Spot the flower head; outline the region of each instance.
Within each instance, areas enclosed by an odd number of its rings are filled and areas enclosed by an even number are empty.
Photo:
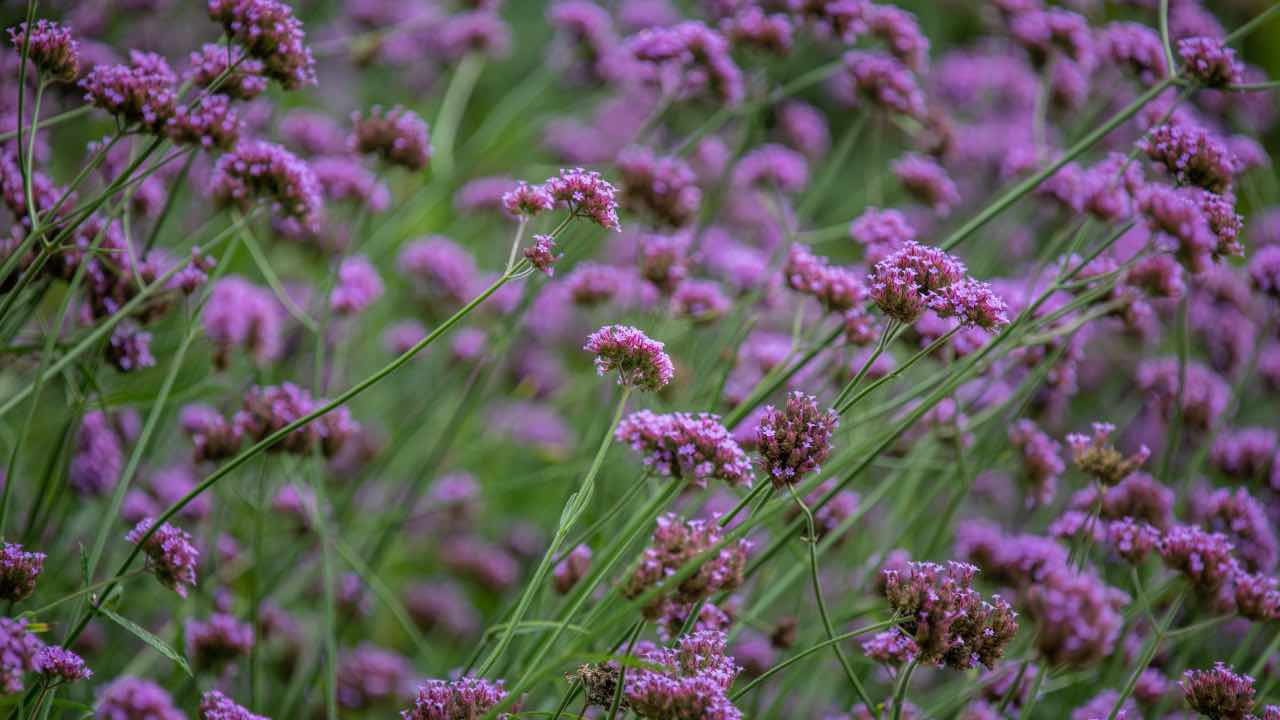
[[[909,153],[891,163],[891,170],[908,192],[922,203],[934,209],[937,214],[945,216],[961,202],[960,194],[955,184],[941,165],[925,156],[913,153]]]
[[[788,396],[786,404],[781,410],[771,405],[766,407],[756,430],[757,450],[772,482],[779,487],[797,482],[806,475],[820,470],[820,464],[828,457],[831,447],[831,437],[840,420],[833,409],[820,410],[815,397],[796,391]]]
[[[202,99],[196,105],[178,107],[167,122],[166,129],[167,135],[175,144],[196,146],[206,150],[226,150],[235,145],[239,138],[241,125],[235,111],[231,109],[229,99],[224,95],[212,95]]]
[[[1178,55],[1183,59],[1183,67],[1186,73],[1208,87],[1221,87],[1243,82],[1244,66],[1237,58],[1234,50],[1224,45],[1222,41],[1209,37],[1199,36],[1184,38],[1177,42]]]
[[[379,106],[374,106],[367,115],[353,114],[353,131],[350,142],[352,149],[359,154],[375,154],[391,165],[397,165],[416,172],[426,168],[432,153],[427,123],[415,113],[402,107],[397,106],[385,111]]]
[[[934,292],[929,301],[929,307],[942,317],[955,317],[965,325],[989,330],[1009,323],[1006,313],[1006,304],[987,283],[970,280],[964,282],[954,283]]]
[[[1232,554],[1233,546],[1227,537],[1220,533],[1211,533],[1194,526],[1178,525],[1166,531],[1157,548],[1165,563],[1172,569],[1182,572],[1200,592],[1211,597],[1238,572],[1238,563]]]
[[[887,569],[883,571],[884,593],[895,613],[904,619],[899,626],[918,646],[920,662],[963,670],[981,664],[992,670],[1017,630],[1016,615],[1009,604],[997,595],[987,602],[971,586],[978,567],[953,561],[946,564],[911,562],[903,569]]]
[[[798,292],[810,295],[817,299],[827,311],[836,313],[852,310],[866,299],[868,291],[856,273],[848,268],[830,265],[825,258],[813,254],[807,246],[797,243],[791,245],[783,273],[789,287]]]
[[[524,182],[519,182],[516,188],[502,193],[500,201],[503,209],[512,216],[523,216],[532,217],[543,212],[550,211],[554,206],[554,201],[541,186],[531,186]]]
[[[615,163],[621,178],[622,192],[620,202],[629,209],[646,211],[659,222],[674,227],[684,226],[695,218],[701,205],[702,193],[697,184],[697,178],[687,162],[677,157],[658,156],[646,147],[637,146],[624,149],[618,156]]]
[[[267,720],[267,718],[252,713],[245,708],[239,705],[220,691],[212,690],[202,696],[199,708],[199,720]]]
[[[21,545],[13,543],[4,543],[0,550],[0,598],[12,602],[19,602],[29,597],[35,588],[36,582],[42,571],[46,557],[45,553],[24,551]]]
[[[249,55],[262,63],[264,75],[278,81],[285,89],[292,90],[316,83],[314,60],[310,48],[305,45],[306,36],[300,20],[295,17],[290,6],[277,0],[208,0],[208,12],[211,19],[222,24],[227,35],[247,51]]]
[[[248,655],[254,644],[254,630],[252,626],[239,621],[232,615],[220,612],[212,614],[207,620],[192,619],[187,622],[185,630],[186,652],[194,666],[201,668],[218,668],[237,658]]]
[[[1161,165],[1181,183],[1200,187],[1215,193],[1221,193],[1229,189],[1235,176],[1239,171],[1238,161],[1227,145],[1209,131],[1198,126],[1174,123],[1166,123],[1149,131],[1139,144],[1149,159]]]
[[[127,541],[137,544],[142,543],[142,551],[147,557],[147,567],[163,585],[173,590],[181,597],[186,598],[190,588],[194,588],[197,581],[196,570],[200,554],[192,542],[191,536],[186,532],[167,523],[161,525],[147,537],[154,523],[149,517],[138,523],[126,536]]]
[[[27,49],[27,56],[34,66],[49,79],[64,82],[72,82],[79,74],[79,44],[72,35],[68,27],[46,19],[37,19],[28,34],[26,22],[8,29],[12,44],[20,53],[25,42]]]
[[[882,110],[900,114],[920,120],[927,116],[926,98],[911,70],[892,57],[879,53],[860,51],[850,51],[844,55],[842,61],[847,74],[845,80],[853,92],[850,100],[867,102]]]
[[[598,374],[602,376],[617,371],[618,383],[625,386],[657,392],[674,378],[674,367],[661,342],[650,339],[640,330],[631,326],[609,325],[601,328],[588,337],[584,350],[596,354],[595,365]]]
[[[267,78],[263,75],[264,67],[260,60],[246,57],[237,57],[224,46],[215,44],[204,44],[200,50],[190,54],[190,66],[183,78],[199,88],[212,88],[211,92],[237,100],[251,100],[262,94],[267,89]]]
[[[494,682],[471,676],[465,676],[448,681],[432,679],[418,687],[417,695],[412,707],[401,712],[402,720],[454,720],[458,718],[478,718],[505,699],[507,694],[501,681]],[[506,718],[510,714],[502,713],[499,717]]]
[[[630,598],[635,598],[663,582],[689,562],[720,543],[723,533],[715,520],[685,520],[669,513],[659,518],[649,546],[644,550],[640,562],[623,586],[623,593]],[[646,617],[657,618],[672,610],[672,605],[687,608],[715,593],[735,590],[743,581],[750,543],[744,539],[726,545],[706,559],[693,575],[657,596],[644,610]]]
[[[214,202],[222,206],[235,206],[247,212],[258,197],[270,200],[276,212],[288,218],[295,219],[310,227],[318,224],[323,206],[321,190],[316,177],[308,164],[279,145],[259,140],[243,140],[231,151],[219,158],[215,166],[211,183]]]
[[[617,211],[616,189],[596,172],[578,169],[562,169],[558,176],[550,178],[541,187],[559,206],[567,208],[576,216],[588,218],[606,229],[616,231],[620,230]]]
[[[530,262],[533,267],[549,276],[554,275],[554,265],[561,256],[555,253],[556,243],[551,236],[543,234],[534,235],[533,244],[523,250],[523,254]]]
[[[644,464],[650,471],[663,476],[682,478],[697,486],[705,486],[708,478],[721,480],[732,486],[743,485],[750,486],[752,480],[751,465],[746,455],[715,415],[680,413],[657,415],[645,409],[622,418],[614,437],[642,455]]]
[[[79,655],[62,647],[50,645],[41,649],[34,657],[32,664],[34,670],[59,683],[68,683],[90,678],[93,674]]]
[[[155,54],[130,51],[130,64],[98,64],[80,82],[80,87],[86,91],[86,100],[93,105],[115,116],[126,125],[139,125],[154,131],[162,131],[176,110],[175,75],[163,58]]]
[[[131,720],[142,718],[149,720],[185,720],[187,716],[174,705],[172,697],[159,685],[149,680],[128,676],[122,676],[113,681],[99,692],[96,705],[97,717],[103,718]]]
[[[1115,429],[1114,425],[1107,423],[1094,423],[1092,436],[1070,433],[1066,439],[1077,468],[1106,485],[1115,485],[1140,468],[1150,456],[1150,450],[1144,445],[1133,455],[1126,457],[1109,442],[1109,437]]]
[[[336,283],[330,295],[330,306],[338,314],[347,315],[360,313],[374,303],[384,293],[384,285],[376,269],[364,256],[357,255],[344,258],[338,270]]]
[[[1254,706],[1254,680],[1250,676],[1237,674],[1223,662],[1216,662],[1213,668],[1208,670],[1188,670],[1183,675],[1183,679],[1178,683],[1189,706],[1195,711],[1215,720],[1247,720]]]

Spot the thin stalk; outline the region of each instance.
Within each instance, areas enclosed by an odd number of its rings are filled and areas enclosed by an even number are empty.
[[[826,160],[822,174],[813,185],[809,187],[796,212],[798,220],[803,223],[810,218],[831,185],[844,167],[844,163],[865,126],[870,116],[870,112],[863,112],[849,126],[836,147]]]
[[[730,696],[730,700],[735,701],[749,693],[770,677],[811,655],[838,643],[872,632],[877,632],[891,627],[897,623],[898,619],[890,619],[832,637],[816,644],[788,658],[769,668]]]
[[[889,343],[891,337],[896,331],[896,321],[888,320],[872,353],[852,379],[843,387],[832,403],[832,407],[839,408],[866,375],[874,363],[884,351]]]
[[[153,248],[167,220],[176,204],[180,189],[187,177],[197,154],[189,153],[177,176],[168,188],[165,204],[154,222],[144,247],[144,256]]]
[[[615,720],[620,707],[625,684],[626,664],[620,664],[618,677],[614,695],[608,715],[608,720]],[[646,624],[643,620],[636,623],[628,639],[624,656],[630,657],[636,641]]]
[[[1183,402],[1186,391],[1187,370],[1190,348],[1190,334],[1188,324],[1188,299],[1184,296],[1179,303],[1174,335],[1178,364],[1178,383],[1173,414],[1167,430],[1166,443],[1157,474],[1163,483],[1170,484],[1170,474],[1180,441],[1180,437],[1183,427]]]
[[[1170,40],[1169,23],[1169,0],[1160,0],[1158,21],[1159,25],[1159,32],[1169,77],[1176,77],[1177,74],[1175,60]]]
[[[822,622],[829,639],[835,638],[836,634],[826,604],[821,584],[817,550],[818,537],[816,531],[816,525],[813,514],[796,490],[794,484],[787,484],[792,499],[804,515],[809,534],[807,542],[809,552],[812,586]],[[870,698],[845,654],[838,644],[833,644],[832,648],[843,669],[850,684],[876,720],[880,717],[879,711]]]
[[[909,368],[922,359],[930,355],[942,347],[964,327],[957,326],[935,340],[930,345],[919,351],[906,361],[884,376],[874,381],[848,401],[843,408],[836,408],[842,415],[852,408],[862,399],[879,387],[894,380]]]
[[[436,119],[432,140],[433,150],[432,169],[437,178],[449,179],[453,173],[455,136],[462,116],[484,65],[484,55],[472,52],[466,55],[455,68]]]
[[[913,658],[899,679],[894,695],[893,704],[892,720],[901,720],[902,712],[902,708],[905,701],[906,692],[912,676],[918,664],[918,658]]]
[[[477,674],[486,675],[509,646],[517,625],[523,620],[529,609],[535,594],[543,589],[544,580],[551,567],[551,561],[570,530],[589,504],[594,494],[594,482],[613,439],[614,431],[619,423],[632,391],[631,386],[624,386],[614,410],[612,419],[599,445],[590,468],[579,490],[569,497],[564,508],[556,531],[550,544],[534,574],[526,585],[525,589],[510,620],[510,624],[479,669]]]
[[[72,120],[76,119],[90,112],[93,108],[89,105],[82,105],[82,106],[60,113],[54,115],[34,123],[33,124],[33,129],[38,130],[48,128]],[[17,137],[20,132],[16,129],[12,131],[0,132],[0,142],[6,141]]]

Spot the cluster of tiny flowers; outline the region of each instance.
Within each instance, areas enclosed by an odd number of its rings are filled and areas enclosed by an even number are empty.
[[[1216,662],[1213,668],[1208,670],[1187,670],[1179,684],[1189,708],[1213,720],[1245,720],[1250,717],[1254,706],[1255,691],[1253,677],[1237,674],[1223,662]]]
[[[193,619],[188,621],[185,630],[186,653],[194,666],[201,668],[218,668],[239,657],[248,655],[254,644],[254,629],[250,625],[240,622],[232,615],[225,613],[214,613],[206,620]]]
[[[79,655],[63,647],[50,645],[40,649],[35,655],[32,662],[33,669],[58,683],[69,683],[90,678],[93,674],[84,661]]]
[[[533,242],[530,246],[524,249],[523,254],[533,267],[550,277],[554,274],[554,265],[561,256],[555,253],[556,244],[551,235],[539,234],[534,236]]]
[[[626,706],[639,717],[651,720],[682,720],[696,718],[714,718],[718,720],[738,720],[743,716],[728,698],[728,691],[741,669],[725,651],[725,633],[714,630],[701,630],[680,637],[675,648],[658,647],[646,644],[636,649],[635,656],[645,664],[631,670],[626,674],[623,692]]]
[[[434,679],[428,680],[417,689],[417,695],[411,708],[401,711],[401,719],[406,720],[454,720],[458,718],[479,718],[504,700],[507,694],[501,681],[495,682],[471,676],[465,676],[447,681]],[[504,713],[498,716],[505,719],[511,715]]]
[[[843,65],[848,74],[848,79],[857,96],[879,109],[921,120],[927,116],[926,98],[909,68],[893,58],[884,54],[860,51],[850,51],[843,56]]]
[[[45,553],[24,551],[21,545],[13,543],[4,543],[0,550],[0,598],[12,602],[19,602],[30,596],[42,571],[46,557]]]
[[[366,116],[355,112],[352,117],[353,130],[350,142],[351,147],[356,153],[378,155],[384,162],[413,171],[421,171],[427,167],[432,152],[427,123],[414,112],[398,106],[386,111],[375,105]]]
[[[160,686],[152,681],[130,676],[122,676],[113,681],[99,692],[96,709],[97,717],[112,720],[131,720],[143,718],[150,720],[186,720],[186,715],[175,706],[172,697]]]
[[[554,201],[541,186],[531,186],[527,183],[521,181],[514,189],[504,192],[501,196],[500,202],[504,210],[509,214],[515,217],[522,216],[532,217],[541,213],[549,211],[554,208]]]
[[[968,280],[944,287],[936,291],[929,297],[928,306],[941,317],[958,319],[965,325],[989,330],[1009,323],[1006,304],[995,292],[989,284],[972,280]]]
[[[204,331],[216,348],[215,364],[225,366],[231,349],[239,347],[250,353],[257,363],[266,364],[279,358],[283,352],[285,311],[270,290],[257,286],[241,277],[229,276],[220,280],[213,287],[202,316]]]
[[[670,383],[674,376],[674,365],[664,349],[663,343],[651,339],[637,328],[619,325],[609,325],[601,328],[589,336],[583,349],[595,355],[594,363],[598,374],[602,376],[617,371],[619,384],[627,387],[651,391],[657,391]]]
[[[850,236],[863,246],[867,264],[874,265],[916,238],[916,230],[900,210],[869,207],[850,223]]]
[[[235,414],[234,424],[242,435],[252,441],[261,441],[311,413],[323,403],[314,399],[308,391],[292,383],[287,382],[277,386],[254,386],[246,393],[241,410]],[[359,426],[351,417],[349,409],[344,406],[322,416],[316,421],[295,429],[286,435],[270,448],[268,452],[284,452],[297,455],[307,455],[318,445],[327,458],[337,454],[347,440],[359,432]]]
[[[635,598],[658,586],[692,560],[721,542],[722,534],[717,522],[697,519],[685,520],[669,513],[659,518],[650,543],[643,553],[639,564],[623,586],[626,597]],[[732,591],[742,584],[750,543],[744,539],[726,545],[713,555],[707,557],[694,573],[673,587],[664,588],[645,608],[646,617],[656,618],[671,610],[671,605],[689,607],[714,593]]]
[[[599,172],[577,169],[562,169],[558,175],[546,180],[541,188],[560,206],[569,209],[575,216],[587,218],[608,230],[619,231],[618,206],[615,187],[600,176]]]
[[[255,714],[238,704],[218,690],[211,690],[202,696],[199,708],[199,720],[267,720],[267,718]]]
[[[796,193],[803,190],[808,180],[808,162],[802,154],[782,145],[769,143],[749,152],[741,158],[734,170],[732,181],[734,186],[740,188],[759,187],[767,190],[788,193]]]
[[[891,170],[907,191],[920,202],[930,207],[939,215],[946,215],[959,204],[961,200],[958,188],[942,166],[935,161],[922,155],[910,153],[891,163]]]
[[[1076,467],[1105,485],[1115,485],[1140,468],[1150,458],[1150,450],[1143,444],[1135,454],[1127,457],[1115,448],[1109,439],[1116,427],[1109,423],[1094,423],[1092,435],[1088,436],[1074,433],[1067,435],[1066,440],[1072,454],[1073,461]]]
[[[1210,87],[1221,87],[1243,82],[1244,66],[1237,58],[1234,50],[1224,45],[1221,41],[1208,37],[1191,37],[1179,40],[1176,48],[1183,61],[1183,67],[1186,73],[1204,85]]]
[[[1036,503],[1046,504],[1052,500],[1058,479],[1066,469],[1065,464],[1061,457],[1061,446],[1058,442],[1038,428],[1034,422],[1028,419],[1021,419],[1009,430],[1009,438],[1014,447],[1021,451],[1023,458],[1023,475],[1033,489],[1032,498]]]
[[[1211,533],[1194,526],[1178,525],[1165,531],[1157,548],[1161,557],[1169,567],[1184,574],[1195,589],[1211,597],[1238,573],[1238,563],[1232,553],[1234,547],[1227,537],[1220,533]]]
[[[336,283],[330,295],[330,306],[337,314],[344,315],[356,314],[365,310],[381,297],[384,291],[384,285],[375,267],[364,256],[350,256],[343,260],[338,270]]]
[[[29,32],[27,24],[23,23],[8,30],[12,45],[21,52],[25,44],[28,59],[47,79],[64,82],[71,82],[77,78],[80,70],[79,61],[79,43],[73,38],[70,28],[46,19],[37,19]]]
[[[677,157],[659,157],[646,147],[630,147],[619,154],[615,162],[622,184],[621,203],[629,209],[646,211],[660,222],[676,227],[685,225],[695,218],[701,204],[702,194],[697,184],[697,178],[687,162]]]
[[[115,116],[125,125],[139,125],[154,131],[163,131],[176,110],[175,74],[164,59],[153,53],[130,51],[130,64],[98,64],[79,82],[89,103]]]
[[[908,241],[898,250],[876,264],[868,279],[871,297],[886,316],[901,323],[910,324],[919,319],[937,291],[961,281],[964,277],[965,267],[959,260],[939,249]]]
[[[237,100],[252,100],[266,91],[268,82],[263,74],[264,68],[262,62],[253,58],[235,56],[228,47],[215,44],[204,44],[200,50],[191,52],[190,65],[183,78],[197,87],[210,89],[213,93]]]
[[[1239,169],[1238,161],[1227,145],[1206,129],[1192,125],[1173,123],[1166,123],[1150,130],[1141,142],[1141,147],[1149,159],[1161,165],[1182,184],[1198,186],[1214,193],[1221,193],[1229,189],[1233,180]]]
[[[1218,241],[1200,207],[1193,189],[1184,187],[1178,188],[1154,184],[1147,187],[1138,197],[1138,205],[1150,228],[1157,233],[1157,244],[1170,245],[1169,250],[1192,272],[1200,272],[1211,266]]]
[[[697,323],[709,323],[719,318],[729,311],[732,304],[730,299],[726,297],[720,285],[714,281],[696,280],[686,280],[680,284],[672,295],[672,308],[676,315],[688,318]]]
[[[126,536],[126,540],[135,544],[142,543],[141,548],[147,559],[147,567],[163,585],[173,590],[184,599],[197,582],[196,569],[201,555],[193,543],[190,534],[167,523],[161,525],[147,536],[154,523],[152,519],[148,518],[139,522]]]
[[[411,279],[415,292],[432,302],[450,305],[461,305],[471,298],[476,287],[477,271],[473,258],[465,249],[444,236],[431,236],[406,243],[398,258],[398,265],[401,272]]]
[[[248,54],[262,63],[264,75],[276,80],[286,89],[296,89],[316,83],[314,63],[311,51],[306,45],[301,21],[296,18],[291,7],[277,0],[208,0],[208,12],[211,19],[222,25],[228,37],[243,47]]]
[[[819,301],[828,312],[843,312],[853,309],[866,299],[868,292],[858,275],[851,269],[830,265],[825,258],[813,254],[807,247],[798,243],[791,245],[783,273],[789,287],[798,292],[812,296]]]
[[[1017,631],[1016,614],[1008,603],[997,595],[987,602],[972,587],[972,581],[979,568],[969,564],[951,561],[945,565],[911,562],[902,569],[883,570],[884,594],[893,610],[902,620],[898,627],[916,643],[920,663],[965,670],[980,664],[992,670]]]
[[[766,407],[756,428],[757,451],[772,482],[778,487],[799,482],[805,475],[819,471],[821,463],[827,459],[831,449],[831,437],[840,420],[834,409],[820,410],[815,397],[796,391],[788,396],[785,406],[781,409],[771,405]]]
[[[1167,64],[1159,35],[1149,27],[1135,22],[1113,22],[1106,26],[1099,38],[1103,54],[1112,62],[1131,70],[1145,83],[1153,83],[1167,74]]]
[[[869,658],[887,666],[894,667],[902,666],[912,661],[919,655],[920,649],[915,640],[900,630],[896,629],[877,633],[862,643],[863,652]]]
[[[176,144],[185,144],[194,145],[206,150],[228,150],[236,144],[240,135],[241,124],[227,97],[223,95],[212,95],[191,106],[178,107],[166,123],[166,134]]]
[[[591,548],[584,544],[578,544],[553,568],[553,587],[557,593],[562,594],[569,592],[586,574],[590,568],[593,555]]]
[[[321,190],[314,173],[307,163],[279,145],[261,140],[241,141],[232,151],[221,156],[216,163],[211,183],[213,199],[220,205],[237,207],[242,211],[248,211],[258,197],[269,199],[278,213],[311,226],[318,224],[323,205]]]
[[[609,73],[626,82],[633,82],[654,87],[676,99],[690,99],[709,93],[726,106],[736,106],[745,96],[745,85],[741,71],[732,58],[728,41],[718,32],[697,21],[686,21],[667,27],[647,28],[627,38],[618,52],[610,60]]]
[[[623,418],[616,431],[616,439],[641,454],[646,469],[663,476],[680,478],[704,488],[708,479],[720,480],[732,486],[750,486],[752,480],[751,465],[746,455],[715,415],[682,413],[656,414],[644,409]]]

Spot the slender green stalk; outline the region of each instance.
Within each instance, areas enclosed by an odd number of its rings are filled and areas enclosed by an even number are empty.
[[[1169,0],[1160,0],[1159,7],[1159,15],[1158,19],[1160,36],[1168,73],[1168,77],[1176,77],[1177,73],[1175,59],[1170,40],[1169,25]]]
[[[466,55],[455,68],[436,119],[432,140],[433,151],[432,164],[433,173],[437,178],[448,179],[453,174],[455,136],[467,104],[485,64],[484,54],[472,52]]]
[[[845,161],[866,125],[870,116],[870,112],[863,112],[848,126],[835,149],[827,159],[821,176],[809,187],[796,212],[799,221],[803,223],[813,216],[814,212],[834,181],[845,166]]]
[[[613,439],[614,431],[619,423],[632,391],[631,386],[624,386],[614,411],[612,419],[597,450],[591,466],[579,490],[570,496],[563,510],[554,536],[538,567],[529,580],[505,631],[478,670],[479,675],[487,674],[509,646],[516,627],[525,617],[533,600],[533,596],[543,589],[545,578],[551,567],[551,561],[577,520],[589,505],[594,493],[595,480]]]
[[[902,712],[902,708],[905,702],[906,692],[913,674],[918,665],[918,657],[912,660],[901,674],[894,694],[893,705],[892,720],[901,720]]]
[[[836,644],[868,633],[877,632],[891,627],[897,623],[898,619],[891,619],[838,635],[816,644],[790,657],[771,667],[744,686],[733,693],[730,697],[731,701],[736,701],[750,692],[772,676],[811,655]]]
[[[93,107],[89,105],[82,105],[76,108],[59,113],[41,120],[33,124],[33,130],[39,130],[49,128],[78,118],[89,113]],[[19,131],[16,129],[12,131],[0,132],[0,142],[6,141],[18,137]]]
[[[607,718],[611,720],[616,720],[617,714],[621,705],[627,668],[625,664],[620,664],[618,677],[614,694]],[[627,642],[625,656],[631,656],[636,641],[643,630],[645,623],[641,621],[636,623]]]

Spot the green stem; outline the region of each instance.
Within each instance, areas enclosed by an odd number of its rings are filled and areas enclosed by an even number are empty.
[[[82,106],[54,115],[34,123],[33,129],[38,130],[48,128],[72,120],[76,119],[83,115],[87,114],[92,110],[92,106],[88,105],[82,105]],[[12,131],[0,132],[0,142],[6,141],[17,137],[19,132],[17,129]]]
[[[892,720],[901,720],[902,712],[902,708],[905,702],[905,695],[912,676],[918,664],[918,658],[911,661],[900,677],[895,692],[893,701]]]
[[[870,113],[864,112],[849,125],[837,146],[825,162],[822,175],[808,189],[805,196],[796,212],[797,218],[802,224],[810,218],[831,185],[844,167],[845,161],[867,123]],[[843,228],[847,233],[847,225]]]
[[[1168,77],[1175,77],[1177,74],[1174,54],[1170,40],[1169,25],[1169,0],[1160,0],[1159,7],[1159,31],[1162,45],[1167,66],[1167,73]]]
[[[757,687],[770,677],[811,655],[838,643],[872,632],[877,632],[891,627],[897,623],[898,619],[890,619],[835,636],[827,640],[818,643],[792,656],[769,668],[740,689],[734,692],[730,697],[731,701],[736,701]]]
[[[452,177],[454,161],[453,154],[455,138],[459,123],[484,65],[484,55],[477,53],[468,53],[455,68],[436,120],[432,141],[434,155],[432,161],[433,172],[438,178],[445,179]]]
[[[535,595],[543,589],[545,577],[551,568],[551,561],[570,530],[588,506],[594,494],[595,480],[613,439],[614,431],[619,423],[633,389],[625,385],[617,403],[610,423],[602,439],[586,476],[579,490],[570,496],[561,514],[557,529],[550,544],[534,574],[526,585],[507,628],[479,668],[477,675],[486,675],[507,649],[518,626],[527,613]]]
[[[619,673],[614,694],[608,716],[608,720],[615,720],[621,704],[625,684],[626,664],[619,664]],[[629,637],[624,657],[630,657],[637,639],[643,630],[645,623],[643,620],[636,623]]]

